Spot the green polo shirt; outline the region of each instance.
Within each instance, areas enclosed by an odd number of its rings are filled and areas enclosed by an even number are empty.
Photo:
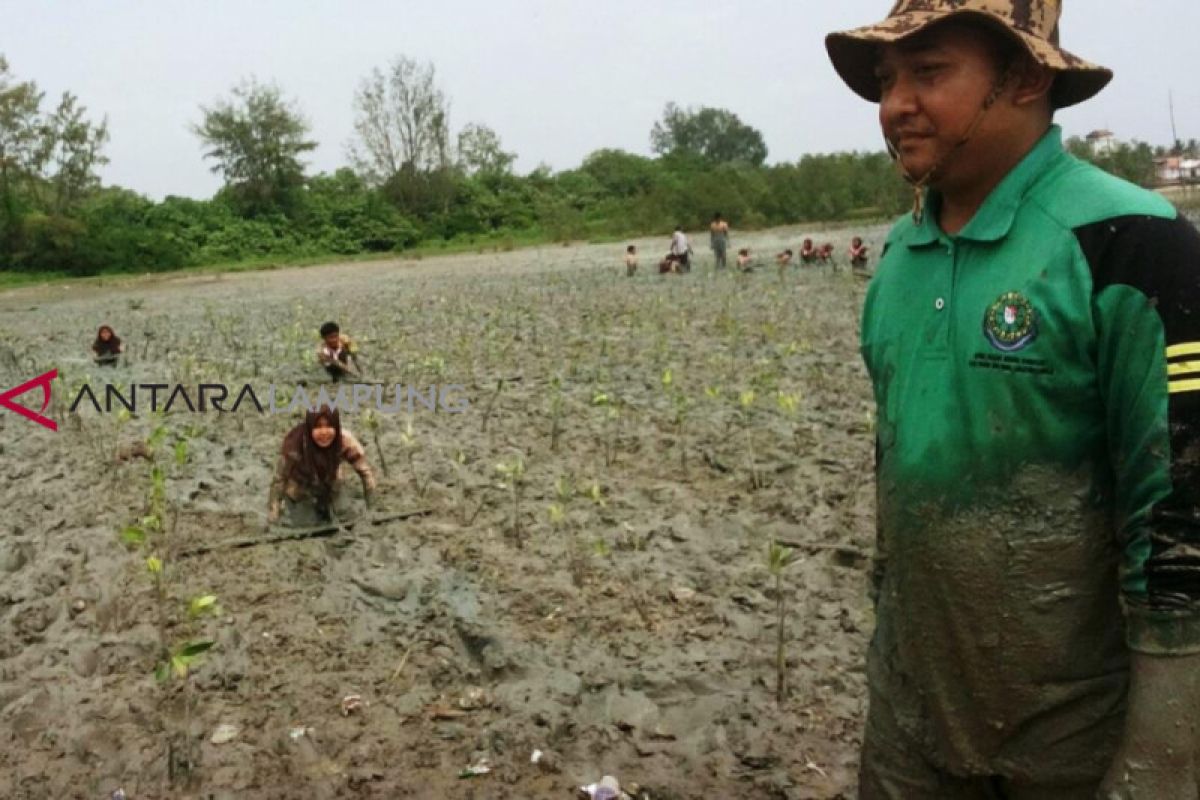
[[[1036,775],[1045,749],[1067,743],[1078,748],[1082,777],[1095,773],[1095,753],[1110,732],[1098,722],[1119,715],[1126,689],[1129,650],[1172,655],[1200,651],[1200,238],[1165,199],[1115,178],[1066,154],[1055,125],[1004,179],[958,236],[946,236],[937,225],[937,195],[919,224],[906,217],[892,230],[866,299],[861,342],[878,405],[878,624],[870,659],[871,686],[889,696],[901,724],[932,747],[943,767],[961,773]]]

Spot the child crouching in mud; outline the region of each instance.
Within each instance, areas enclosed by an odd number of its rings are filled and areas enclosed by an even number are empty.
[[[124,350],[120,339],[109,325],[101,325],[92,346],[95,363],[102,365],[115,366],[119,360],[119,356]]]
[[[793,264],[793,258],[794,254],[791,249],[786,249],[776,255],[776,264],[781,275]]]
[[[331,521],[333,506],[339,495],[343,461],[350,464],[361,479],[366,505],[369,510],[374,503],[376,480],[366,457],[365,449],[350,431],[341,427],[339,411],[324,405],[316,410],[307,412],[304,421],[291,429],[285,436],[270,489],[267,522],[272,525],[278,521],[286,503],[289,523],[301,526]]]
[[[360,373],[357,345],[346,335],[341,333],[339,325],[331,321],[323,324],[319,330],[322,342],[317,351],[318,362],[325,368],[332,380],[337,381],[346,376],[357,377]]]
[[[736,264],[739,272],[749,272],[753,270],[752,258],[749,248],[743,248],[738,250]]]

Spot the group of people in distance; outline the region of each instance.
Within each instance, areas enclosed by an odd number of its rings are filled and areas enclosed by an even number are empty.
[[[691,259],[693,251],[689,241],[681,225],[677,225],[674,230],[668,252],[658,264],[658,274],[682,274],[691,272]],[[633,268],[636,270],[636,261]]]
[[[800,263],[806,265],[830,265],[836,270],[838,266],[835,256],[834,244],[827,242],[817,247],[811,238],[805,238],[802,244],[799,256]],[[867,266],[869,248],[863,241],[861,237],[854,236],[848,251],[848,255],[851,266],[856,269],[862,269]],[[790,265],[792,255],[792,250],[786,250],[777,256],[777,262],[781,267]]]
[[[680,274],[690,272],[693,251],[682,226],[675,227],[668,252],[658,263],[658,274]],[[710,243],[716,269],[721,270],[727,268],[727,255],[730,239],[730,229],[728,223],[718,211],[713,217],[709,227]],[[799,264],[804,265],[830,265],[836,270],[838,265],[834,256],[834,245],[828,242],[818,247],[811,238],[805,238],[799,253]],[[858,271],[865,270],[869,259],[869,249],[860,236],[854,236],[848,251],[849,260],[852,268]],[[633,277],[638,270],[639,262],[637,247],[631,244],[627,246],[624,257],[627,278]],[[739,272],[750,272],[754,267],[752,256],[749,248],[740,248],[734,265]],[[775,255],[776,265],[781,271],[794,263],[795,254],[793,250],[787,249]]]
[[[368,509],[373,506],[377,483],[366,456],[365,449],[349,429],[342,427],[338,409],[323,405],[306,413],[305,419],[288,431],[283,440],[269,492],[267,520],[269,526],[278,521],[285,510],[292,524],[329,523],[333,518],[333,505],[338,498],[343,475],[341,465],[346,462],[356,471],[362,482],[364,497]],[[362,376],[357,344],[332,321],[323,324],[319,330],[320,341],[316,353],[317,361],[333,381]],[[109,324],[100,327],[91,347],[94,362],[104,366],[115,366],[125,351],[123,343]]]
[[[832,243],[827,242],[819,246],[815,245],[811,238],[805,238],[800,248],[798,262],[799,266],[820,266],[829,265],[836,271],[839,267],[835,257],[835,249]],[[849,261],[853,269],[861,271],[865,269],[868,263],[869,248],[860,237],[855,235],[848,250]],[[776,254],[775,263],[780,272],[796,264],[796,253],[789,248]],[[744,272],[752,268],[749,248],[742,248],[738,254],[738,268]]]
[[[687,237],[683,230],[682,226],[676,226],[668,252],[660,261],[658,265],[658,274],[683,274],[691,271],[691,259],[693,252]],[[633,245],[627,245],[624,261],[627,276],[632,277],[636,274],[639,264],[637,247]]]

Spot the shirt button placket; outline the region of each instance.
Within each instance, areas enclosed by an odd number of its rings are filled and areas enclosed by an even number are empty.
[[[950,329],[950,320],[946,314],[947,305],[953,300],[955,277],[955,247],[953,242],[944,240],[944,247],[945,259],[938,274],[939,280],[938,291],[933,300],[935,319],[935,338],[931,341],[934,351],[947,355],[952,335]]]
[[[945,250],[948,261],[947,267],[944,274],[946,278],[946,286],[943,294],[937,297],[934,304],[937,311],[941,311],[945,309],[947,302],[946,298],[952,294],[954,282],[955,263],[954,254],[955,249],[953,242],[945,242]]]

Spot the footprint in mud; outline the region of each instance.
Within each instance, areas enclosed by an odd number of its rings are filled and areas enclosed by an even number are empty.
[[[400,602],[406,599],[411,589],[413,580],[394,569],[376,569],[350,578],[351,582],[368,596],[395,602]]]
[[[12,574],[21,571],[30,561],[33,554],[33,544],[26,542],[0,543],[0,572]]]

